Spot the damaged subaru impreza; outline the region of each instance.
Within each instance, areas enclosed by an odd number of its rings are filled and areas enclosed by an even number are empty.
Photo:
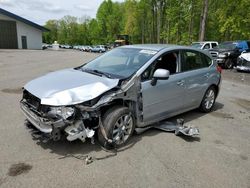
[[[24,87],[23,92],[23,96],[20,102],[21,108],[28,121],[37,129],[42,133],[47,135],[52,139],[56,141],[66,137],[67,140],[71,141],[79,139],[84,142],[88,138],[92,139],[97,138],[101,145],[112,142],[116,144],[118,147],[124,145],[130,138],[136,128],[143,128],[165,119],[190,110],[198,108],[204,112],[210,112],[218,95],[221,81],[221,70],[207,52],[182,46],[172,45],[136,45],[124,46],[116,48],[79,67],[53,72],[28,82]]]

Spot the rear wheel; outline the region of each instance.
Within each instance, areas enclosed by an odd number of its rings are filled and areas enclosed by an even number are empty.
[[[118,147],[124,145],[129,139],[133,133],[135,126],[135,121],[133,116],[131,112],[127,107],[117,106],[108,110],[104,115],[102,119],[103,124],[105,132],[106,132],[107,138],[113,140],[113,141],[117,146]],[[107,141],[104,137],[99,127],[98,134],[98,139],[101,145],[104,146]]]
[[[216,90],[214,86],[212,86],[208,88],[204,96],[199,108],[202,112],[210,112],[212,109],[214,105],[216,97]]]

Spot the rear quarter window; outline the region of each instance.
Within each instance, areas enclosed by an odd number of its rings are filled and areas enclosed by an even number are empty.
[[[212,63],[212,59],[206,55],[205,54],[201,54],[203,59],[203,63],[204,67],[209,67]]]
[[[212,48],[216,47],[218,45],[216,43],[212,43]]]

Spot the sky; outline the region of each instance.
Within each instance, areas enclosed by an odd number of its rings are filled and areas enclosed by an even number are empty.
[[[69,15],[78,17],[82,17],[89,16],[95,18],[97,10],[99,6],[104,0],[0,0],[0,8],[4,9],[17,15],[27,19],[43,26],[47,20],[54,19],[59,19],[66,15]],[[114,0],[119,2],[123,2],[125,0]]]

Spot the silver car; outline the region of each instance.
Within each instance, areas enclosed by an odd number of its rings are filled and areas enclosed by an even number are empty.
[[[23,97],[20,103],[21,108],[29,122],[41,132],[47,135],[55,141],[65,137],[70,141],[78,139],[85,141],[86,138],[97,138],[104,147],[108,143],[115,143],[118,147],[126,143],[131,136],[135,128],[147,127],[151,124],[187,111],[198,108],[204,112],[210,112],[213,107],[220,88],[221,78],[220,69],[212,59],[209,54],[203,51],[187,47],[172,45],[132,45],[116,48],[79,67],[54,72],[33,80],[28,83],[24,86]]]

